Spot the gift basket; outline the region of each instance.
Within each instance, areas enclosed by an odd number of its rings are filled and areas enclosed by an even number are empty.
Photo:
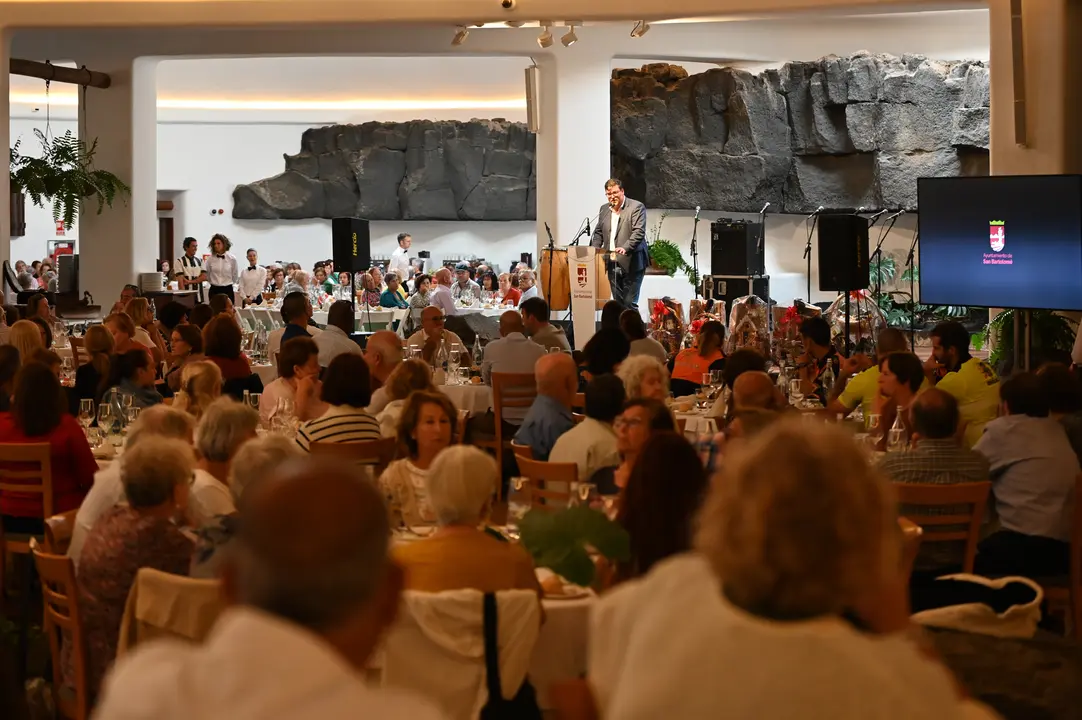
[[[767,314],[769,310],[767,303],[756,295],[748,295],[734,300],[728,326],[728,334],[725,344],[725,354],[730,355],[738,349],[749,347],[761,352],[765,357],[770,357],[770,339]]]
[[[775,307],[774,342],[774,351],[777,358],[796,358],[804,352],[800,336],[800,328],[804,320],[821,315],[821,310],[813,305],[808,305],[797,298],[792,306],[784,309]]]
[[[850,345],[849,352],[873,352],[879,330],[887,326],[885,316],[867,290],[857,290],[849,292],[849,335]],[[824,314],[831,328],[832,343],[839,352],[846,354],[845,326],[846,306],[844,293],[837,297]]]
[[[647,334],[662,344],[670,357],[680,351],[684,334],[684,323],[682,317],[682,308],[680,304],[667,296],[659,300],[651,300],[651,306],[652,310]]]

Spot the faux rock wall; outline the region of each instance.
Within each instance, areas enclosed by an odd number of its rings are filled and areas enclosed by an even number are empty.
[[[828,57],[812,62],[796,62],[756,75],[728,67],[690,76],[680,67],[662,64],[615,72],[612,82],[612,167],[632,197],[644,198],[647,206],[680,209],[699,206],[736,212],[757,212],[769,201],[774,212],[808,213],[816,208],[916,208],[917,177],[988,174],[989,76],[983,63],[972,61],[944,62],[911,55],[900,57],[860,53],[847,58]],[[530,220],[536,213],[535,137],[520,123],[498,120],[426,121],[331,126],[304,131],[299,154],[285,156],[285,173],[235,188],[233,216],[240,219],[292,219],[358,216],[376,220]]]

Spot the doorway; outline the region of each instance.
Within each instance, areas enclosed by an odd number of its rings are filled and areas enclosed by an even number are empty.
[[[171,217],[158,217],[159,233],[159,250],[158,255],[159,265],[158,269],[161,270],[161,262],[165,261],[172,264],[177,256],[174,253],[174,219]]]

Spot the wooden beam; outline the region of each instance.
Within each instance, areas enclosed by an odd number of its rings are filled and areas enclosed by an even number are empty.
[[[11,58],[10,63],[10,74],[36,78],[50,81],[105,89],[111,86],[111,77],[104,73],[92,71],[84,68],[71,68],[33,61]]]
[[[174,205],[173,201],[169,200],[158,200],[156,208],[158,212],[170,212],[174,210]]]

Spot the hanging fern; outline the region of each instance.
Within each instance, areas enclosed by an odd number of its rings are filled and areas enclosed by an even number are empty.
[[[648,250],[651,261],[666,272],[669,276],[673,276],[677,271],[684,272],[687,276],[691,285],[697,288],[700,280],[699,275],[690,264],[686,262],[678,245],[671,241],[661,237],[662,224],[670,213],[664,211],[651,233],[653,237],[648,242]]]
[[[42,147],[41,157],[22,155],[19,151],[21,141],[17,141],[11,151],[11,185],[13,192],[24,192],[37,207],[44,207],[47,201],[51,204],[54,221],[63,221],[64,227],[70,230],[89,199],[97,200],[97,215],[107,206],[111,207],[118,198],[126,200],[130,195],[130,188],[113,173],[93,168],[93,159],[96,152],[97,140],[93,140],[89,148],[69,131],[58,137],[49,137],[36,128],[35,133]]]

